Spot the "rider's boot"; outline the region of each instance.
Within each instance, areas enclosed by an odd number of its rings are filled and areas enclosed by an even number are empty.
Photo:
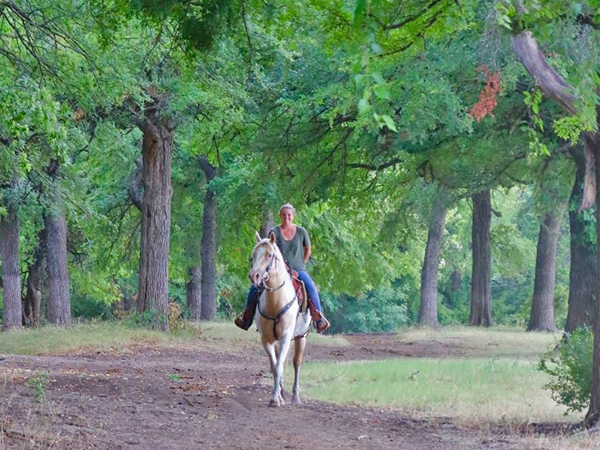
[[[308,302],[309,308],[311,312],[313,322],[314,322],[318,333],[320,334],[325,332],[330,326],[330,322],[326,319],[322,312],[317,309],[311,299],[309,297]]]
[[[235,325],[242,329],[247,331],[252,325],[255,314],[258,301],[258,295],[249,301],[248,305],[244,311],[241,316],[237,317],[234,321]]]

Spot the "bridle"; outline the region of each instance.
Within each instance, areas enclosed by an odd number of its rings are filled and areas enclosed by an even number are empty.
[[[278,340],[276,328],[282,316],[292,307],[294,303],[298,301],[298,294],[296,293],[292,299],[284,306],[282,307],[274,317],[267,315],[261,308],[261,304],[260,300],[258,301],[257,308],[260,315],[265,319],[273,321],[273,333],[276,339]],[[287,280],[286,278],[279,287],[268,287],[266,284],[269,279],[269,272],[275,265],[277,261],[281,261],[273,248],[272,255],[263,275],[259,281],[255,286],[260,289],[261,288],[270,292],[275,292],[282,288],[283,288]],[[290,282],[291,280],[291,274],[290,276]]]
[[[285,278],[280,286],[276,287],[270,287],[266,284],[269,279],[269,273],[272,267],[274,266],[275,262],[280,260],[276,253],[274,249],[272,249],[272,253],[271,258],[267,266],[264,273],[259,282],[254,285],[258,288],[261,288],[270,292],[274,292],[280,289],[285,285],[286,281]]]

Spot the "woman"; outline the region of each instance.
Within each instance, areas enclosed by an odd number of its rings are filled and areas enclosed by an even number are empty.
[[[272,230],[275,235],[277,244],[288,267],[298,273],[298,278],[303,281],[308,295],[318,313],[314,319],[319,333],[326,331],[330,325],[328,321],[322,314],[320,299],[314,282],[306,270],[306,266],[311,254],[311,244],[308,232],[304,228],[293,223],[295,210],[291,204],[287,203],[280,207],[279,214],[281,224]],[[237,326],[245,330],[249,329],[253,321],[260,293],[254,284],[250,289],[246,303],[246,308],[242,316],[234,320]]]

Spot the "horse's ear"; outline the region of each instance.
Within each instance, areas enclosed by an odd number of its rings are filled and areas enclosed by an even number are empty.
[[[269,239],[272,245],[276,243],[276,237],[274,232],[272,231],[270,231],[269,235]]]
[[[258,242],[262,239],[260,235],[256,230],[255,233],[255,238],[256,242]]]

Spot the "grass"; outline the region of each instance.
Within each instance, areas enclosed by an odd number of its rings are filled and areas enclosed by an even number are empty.
[[[561,337],[560,333],[527,333],[520,329],[505,327],[479,328],[453,326],[436,330],[421,328],[408,328],[400,331],[399,336],[404,342],[425,343],[432,345],[440,345],[455,346],[465,350],[469,357],[498,358],[505,358],[534,361],[538,361],[539,355],[558,342]]]
[[[212,322],[205,324],[200,324],[203,336],[213,339],[222,340],[243,344],[251,344],[249,345],[259,344],[260,340],[259,334],[256,331],[255,325],[247,331],[242,330],[231,323],[219,322]],[[314,344],[330,346],[346,346],[350,344],[342,336],[320,335],[315,332],[311,332],[308,338],[309,344]]]
[[[0,354],[35,355],[55,355],[80,351],[103,351],[120,350],[133,345],[158,345],[169,346],[173,345],[200,344],[225,350],[251,346],[258,348],[259,338],[256,332],[239,330],[234,324],[213,322],[196,325],[190,324],[169,334],[138,327],[132,327],[122,322],[97,322],[99,323],[74,325],[70,327],[60,327],[48,326],[2,333],[0,340]],[[312,333],[309,339],[313,342],[323,345],[349,345],[344,339],[337,337],[322,336]]]
[[[538,372],[533,364],[503,359],[445,359],[441,360],[414,358],[406,358],[372,362],[326,363],[309,363],[303,368],[304,390],[310,397],[334,403],[392,407],[409,411],[419,411],[427,415],[444,416],[466,421],[477,421],[517,423],[531,421],[563,420],[564,408],[555,405],[543,388],[547,380],[544,374]]]
[[[303,385],[305,394],[312,398],[340,404],[354,404],[377,407],[389,407],[420,416],[444,416],[461,423],[503,424],[507,425],[533,422],[564,421],[565,408],[554,403],[543,386],[548,380],[546,375],[536,370],[538,357],[556,342],[558,335],[543,333],[530,333],[508,328],[480,329],[453,327],[439,331],[418,329],[409,329],[399,332],[400,342],[433,346],[443,346],[450,356],[442,359],[422,358],[407,358],[378,361],[358,361],[339,363],[318,362],[305,364],[303,370]],[[581,415],[573,415],[567,420],[576,421],[582,419]]]
[[[139,328],[131,328],[116,322],[101,323],[81,325],[74,325],[70,327],[58,327],[48,326],[31,329],[12,331],[2,334],[0,341],[0,354],[39,355],[55,355],[80,350],[97,350],[104,351],[121,348],[140,343],[164,343],[173,338],[160,332]]]

